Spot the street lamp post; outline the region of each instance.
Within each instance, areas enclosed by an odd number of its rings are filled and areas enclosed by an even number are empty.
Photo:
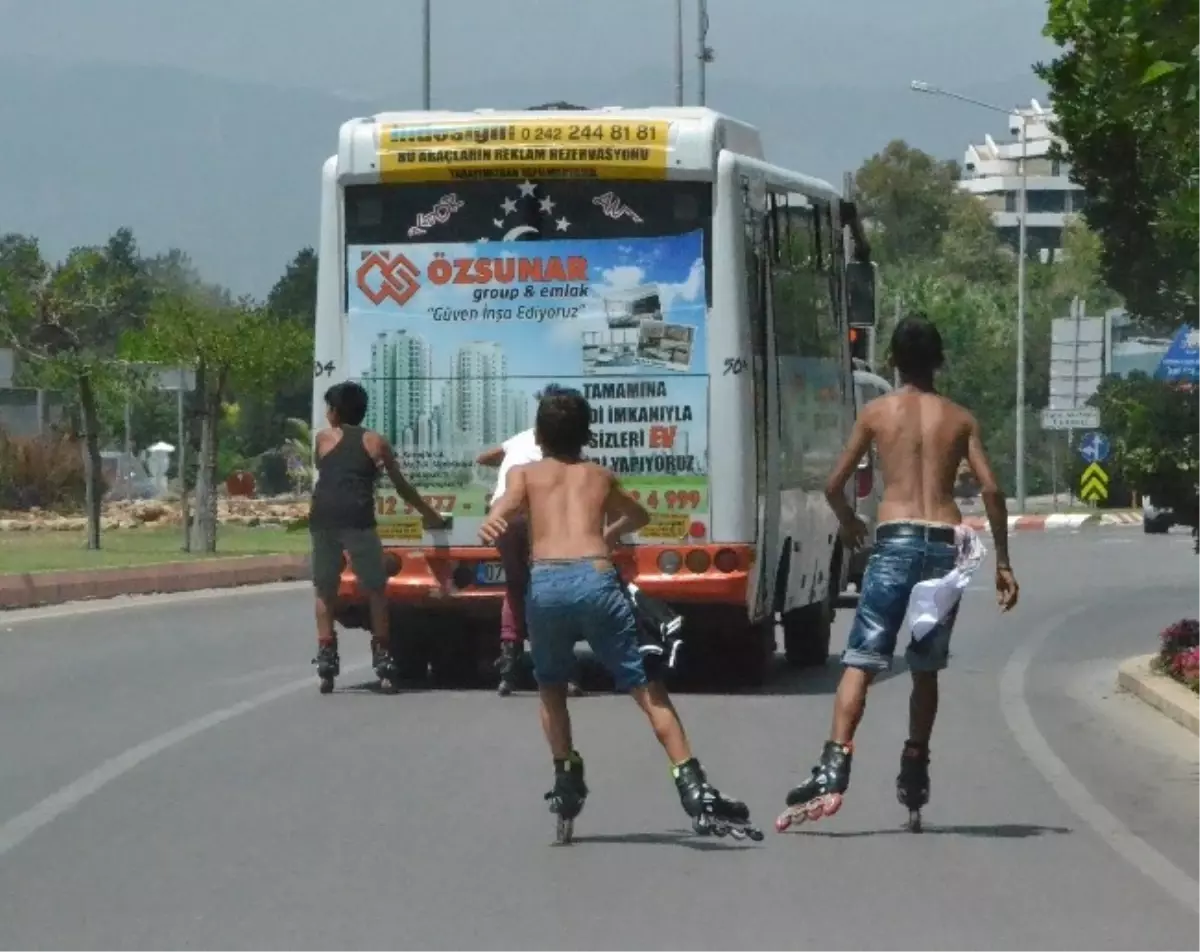
[[[684,105],[684,55],[683,26],[683,0],[675,0],[675,57],[674,61],[675,77],[675,105],[680,107]]]
[[[426,111],[431,110],[431,0],[423,0],[422,13],[422,36],[423,40],[422,55],[422,108]]]
[[[1025,394],[1026,384],[1025,361],[1026,287],[1027,227],[1028,208],[1027,195],[1027,133],[1028,117],[1019,110],[1005,108],[919,81],[913,80],[910,85],[913,91],[957,100],[988,110],[1015,117],[1020,121],[1019,134],[1020,154],[1019,163],[1020,179],[1018,205],[1017,345],[1016,370],[1016,440],[1015,457],[1017,510],[1023,513],[1026,507],[1025,457],[1026,453],[1025,418]]]

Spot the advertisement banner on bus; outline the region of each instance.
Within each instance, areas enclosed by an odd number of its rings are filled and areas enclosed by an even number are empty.
[[[661,180],[667,176],[671,123],[660,120],[607,119],[600,121],[546,117],[534,119],[382,125],[379,133],[378,166],[382,182],[458,181],[466,179],[531,177],[540,179],[583,178],[637,180]]]
[[[370,398],[366,425],[391,440],[410,479],[433,506],[455,515],[454,543],[470,544],[495,482],[495,472],[474,462],[481,452],[534,425],[538,394],[550,383],[581,390],[592,407],[592,442],[586,455],[611,469],[653,515],[640,540],[706,538],[708,522],[708,393],[703,232],[668,237],[356,246],[347,248],[348,328],[345,349],[348,375],[364,384]],[[389,488],[381,488],[377,504],[382,535],[409,542],[419,538],[419,521]]]

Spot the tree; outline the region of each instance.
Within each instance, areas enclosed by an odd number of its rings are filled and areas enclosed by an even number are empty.
[[[87,548],[100,549],[100,517],[103,488],[100,451],[100,405],[106,393],[130,385],[128,370],[114,361],[117,340],[122,330],[136,324],[139,316],[129,313],[140,293],[131,264],[137,253],[131,233],[123,229],[103,248],[87,247],[74,249],[62,263],[52,266],[44,262],[36,239],[12,233],[0,239],[0,338],[32,364],[32,372],[39,386],[73,393],[77,399],[85,453]]]
[[[277,392],[247,399],[243,402],[241,424],[239,428],[240,449],[246,456],[256,456],[266,450],[275,449],[284,441],[289,419],[297,418],[310,419],[313,397],[313,377],[306,372],[280,387]],[[313,249],[305,247],[298,252],[267,296],[266,309],[282,321],[293,322],[311,332],[315,326],[317,257]]]
[[[234,304],[215,303],[194,292],[166,291],[157,297],[144,331],[126,338],[125,353],[131,359],[189,368],[196,373],[196,412],[200,431],[195,508],[188,544],[192,551],[215,552],[217,527],[217,466],[222,408],[232,392],[269,394],[286,382],[307,371],[311,361],[312,336],[294,322],[283,321],[245,298]]]
[[[1065,140],[1073,180],[1084,187],[1089,202],[1083,214],[1102,242],[1106,282],[1124,298],[1129,311],[1151,329],[1166,331],[1193,320],[1197,303],[1198,251],[1197,77],[1196,37],[1200,29],[1200,14],[1194,0],[1051,0],[1045,33],[1065,50],[1058,58],[1035,69],[1050,87],[1057,117],[1057,132]]]
[[[1107,378],[1091,402],[1100,409],[1102,430],[1112,440],[1112,467],[1131,487],[1175,509],[1182,523],[1195,526],[1197,522],[1197,484],[1200,480],[1200,398],[1195,390],[1152,379],[1141,373],[1133,373],[1128,379]]]
[[[860,167],[855,176],[856,203],[869,228],[874,259],[885,264],[909,258],[935,254],[950,217],[952,208],[961,198],[955,183],[959,177],[957,162],[940,160],[899,140],[894,140]]]

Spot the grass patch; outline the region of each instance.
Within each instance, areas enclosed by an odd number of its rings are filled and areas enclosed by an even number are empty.
[[[182,529],[178,527],[107,531],[101,534],[101,551],[89,551],[85,548],[86,532],[0,532],[0,574],[58,571],[72,571],[97,568],[119,568],[157,563],[191,561],[207,558],[306,553],[309,549],[308,532],[288,532],[282,527],[250,527],[229,525],[218,527],[217,553],[210,555],[197,555],[181,552]]]

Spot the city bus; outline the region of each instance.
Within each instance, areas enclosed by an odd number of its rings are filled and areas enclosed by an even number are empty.
[[[787,660],[796,665],[825,663],[833,609],[849,567],[822,486],[853,422],[855,398],[847,330],[874,321],[874,272],[853,205],[826,182],[766,162],[755,127],[705,108],[605,109],[387,113],[346,122],[323,170],[314,366],[314,426],[323,425],[322,393],[339,380],[360,380],[370,397],[367,425],[388,437],[421,495],[452,519],[449,529],[430,533],[388,487],[378,490],[377,513],[386,548],[397,661],[410,672],[456,681],[479,673],[498,654],[498,612],[505,580],[496,554],[476,539],[496,474],[475,464],[478,454],[533,424],[538,394],[550,383],[580,389],[593,407],[591,458],[609,467],[652,515],[648,525],[613,554],[624,577],[683,613],[689,662],[702,657],[745,684],[767,678],[781,624]],[[363,626],[362,594],[347,567],[337,616],[344,625]]]

